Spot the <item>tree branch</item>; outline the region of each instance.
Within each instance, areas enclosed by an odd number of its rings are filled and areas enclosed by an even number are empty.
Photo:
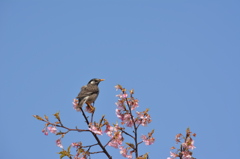
[[[104,153],[105,153],[108,158],[111,159],[112,159],[112,158],[105,148],[102,144],[97,135],[91,131],[90,131],[96,140],[99,146],[102,148],[103,152]],[[83,110],[82,107],[80,107],[82,114],[84,117],[86,121],[86,122],[88,125],[89,127],[89,122],[87,117],[86,116],[86,115]]]
[[[135,146],[135,157],[138,158],[138,149],[137,134],[137,130],[138,126],[137,128],[135,121],[134,122],[134,118],[132,114],[131,108],[128,102],[127,98],[126,97],[126,102],[130,113],[131,119],[133,123],[134,129],[134,134],[135,138],[134,136]],[[123,90],[123,95],[125,93]]]

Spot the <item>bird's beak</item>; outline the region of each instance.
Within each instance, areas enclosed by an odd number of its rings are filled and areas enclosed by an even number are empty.
[[[106,79],[100,79],[100,81],[104,81]]]

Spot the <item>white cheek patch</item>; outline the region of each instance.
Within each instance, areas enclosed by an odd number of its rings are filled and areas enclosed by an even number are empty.
[[[94,84],[95,82],[96,81],[91,81],[90,84]]]

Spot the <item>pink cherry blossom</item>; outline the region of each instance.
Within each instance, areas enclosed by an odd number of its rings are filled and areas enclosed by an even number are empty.
[[[45,136],[46,135],[47,137],[48,133],[48,132],[46,128],[45,127],[42,131],[42,134],[43,132]]]
[[[116,131],[112,137],[111,136],[111,141],[107,144],[110,146],[115,147],[113,148],[118,148],[122,143],[123,140],[122,133],[118,131],[117,132]]]
[[[73,99],[72,105],[73,103],[73,108],[77,111],[81,111],[78,107],[78,100],[77,99]]]
[[[111,147],[118,148],[122,143],[123,139],[121,131],[118,131],[122,128],[117,124],[113,125],[115,126],[110,126],[109,123],[107,126],[106,124],[106,129],[105,131],[107,135],[111,138],[110,143],[109,141],[108,146],[113,146]]]
[[[192,157],[189,151],[182,151],[182,156],[183,154],[182,159],[192,159]]]
[[[63,148],[62,144],[61,143],[61,139],[57,139],[56,142],[57,146],[61,148]]]
[[[117,128],[115,127],[113,127],[108,124],[107,126],[106,124],[106,130],[104,132],[110,137],[114,136],[112,134],[112,133],[117,131]]]
[[[133,126],[133,122],[131,118],[131,116],[128,112],[127,114],[124,114],[123,121],[126,125],[128,127],[132,127]]]
[[[141,138],[142,138],[144,143],[146,144],[144,145],[150,145],[154,143],[155,139],[156,138],[151,137],[147,137],[144,135],[142,135]]]
[[[127,149],[122,146],[119,147],[120,151],[120,154],[124,157],[130,159],[134,158],[132,156],[132,152],[130,152],[130,155],[127,155],[128,152]]]
[[[85,157],[79,157],[80,154],[78,152],[74,157],[74,159],[88,159]]]
[[[138,102],[140,102],[136,99],[132,98],[128,101],[128,103],[131,108],[131,110],[135,110],[138,106],[139,108]]]
[[[98,135],[102,135],[103,134],[101,129],[100,128],[95,126],[90,123],[90,127],[89,130]]]
[[[118,109],[121,110],[125,110],[124,101],[122,100],[117,100],[119,101],[114,104],[116,104]]]
[[[182,146],[185,148],[190,149],[194,150],[192,149],[196,148],[194,145],[194,140],[190,138],[188,138],[188,140],[184,143],[182,143]]]
[[[121,99],[123,99],[127,98],[128,94],[124,93],[126,94],[121,94],[115,95]]]
[[[81,145],[81,143],[72,143],[71,146],[75,148],[79,148]]]
[[[141,126],[145,126],[150,123],[151,123],[152,120],[151,119],[150,115],[148,113],[144,112],[136,112],[138,116],[136,123],[143,125]]]
[[[115,147],[113,148],[118,148],[119,144],[113,140],[107,144],[109,145],[107,146]]]
[[[116,115],[119,119],[123,120],[124,116],[125,115],[121,114],[121,110],[117,109],[116,109],[115,113],[116,111]]]
[[[170,156],[174,158],[178,157],[178,155],[177,154],[170,151]]]
[[[53,127],[49,126],[48,129],[50,132],[56,134],[57,130],[56,127]]]
[[[194,141],[192,141],[191,145],[188,146],[188,149],[192,149],[192,151],[195,147],[196,148],[193,144],[194,144]]]
[[[175,136],[175,140],[178,144],[180,142],[182,135],[181,133],[180,133]]]

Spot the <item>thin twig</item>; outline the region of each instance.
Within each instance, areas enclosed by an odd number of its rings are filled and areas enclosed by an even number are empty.
[[[109,140],[104,146],[105,148],[113,139],[113,138]]]
[[[83,132],[86,131],[84,132],[89,131],[91,130],[77,129],[73,129],[66,127],[65,126],[60,124],[60,125],[52,123],[48,121],[43,121],[49,123],[49,125],[53,125],[54,126],[63,128],[68,130],[69,131],[74,131]]]
[[[86,146],[80,146],[84,148],[91,147],[98,145],[98,143],[95,144]]]
[[[138,130],[138,127],[142,124],[138,124],[137,128]]]
[[[135,139],[132,135],[123,130],[121,130],[122,132],[131,137],[134,139]]]
[[[63,126],[63,125],[61,121],[59,117],[58,120],[61,126]]]
[[[90,130],[76,129],[67,128],[67,127],[59,125],[55,125],[56,127],[60,127],[66,129],[70,131],[76,131],[81,132],[86,131],[90,131]],[[53,125],[54,125],[54,124],[53,123]]]
[[[88,152],[91,154],[104,153],[104,151],[99,151],[97,152]]]

